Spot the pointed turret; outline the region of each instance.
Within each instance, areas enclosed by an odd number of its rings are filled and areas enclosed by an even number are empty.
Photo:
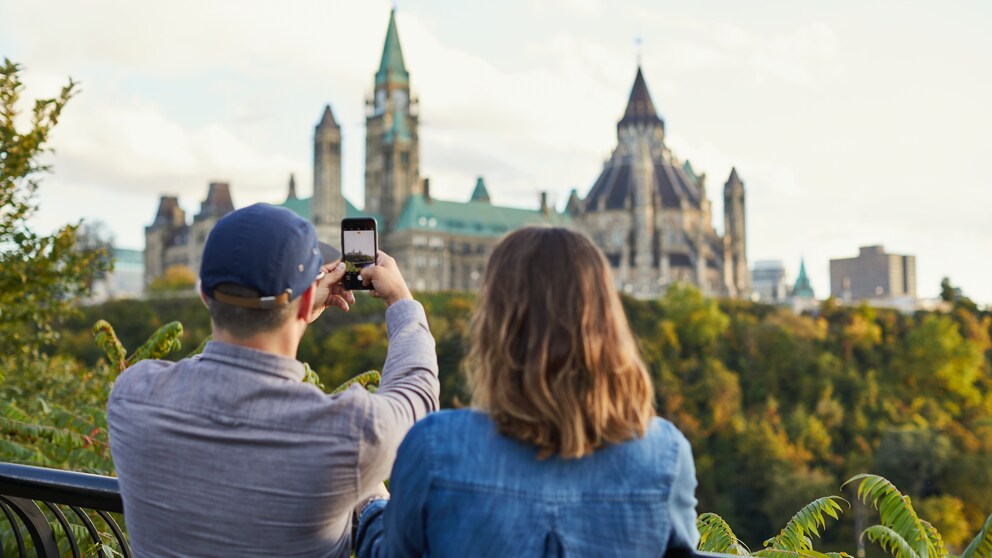
[[[490,196],[486,187],[483,176],[478,176],[475,188],[469,201],[490,203]]]
[[[326,104],[320,121],[317,126],[317,129],[322,129],[331,128],[336,129],[340,128],[339,124],[337,123],[332,111],[330,104]]]
[[[406,70],[396,24],[395,17],[396,12],[394,8],[391,12],[380,65],[374,81],[377,86],[388,83],[408,83],[409,75]]]
[[[793,288],[792,296],[796,298],[815,298],[813,290],[805,269],[804,259],[801,259],[801,264],[799,274]]]
[[[309,219],[314,224],[319,238],[325,241],[338,238],[340,234],[340,220],[345,217],[345,203],[341,189],[342,163],[342,129],[336,120],[329,104],[324,109],[319,122],[315,128],[313,143],[313,192],[309,206]],[[291,176],[289,197],[296,197],[295,178]]]
[[[194,217],[194,221],[200,221],[209,218],[214,218],[218,219],[234,210],[233,202],[231,196],[229,185],[227,182],[212,182],[209,184],[207,197],[201,204],[200,212]]]
[[[746,215],[745,188],[736,171],[733,167],[724,188],[724,260],[725,280],[728,292],[734,298],[745,298],[750,295],[749,276],[746,253]]]
[[[629,125],[643,124],[650,125],[657,125],[664,128],[664,123],[657,113],[653,103],[641,69],[642,68],[638,67],[634,82],[629,96],[628,103],[622,118],[618,123],[618,127],[623,127]]]
[[[725,189],[730,189],[744,186],[738,175],[735,167],[732,167],[731,173],[725,185]]]
[[[569,215],[574,217],[581,213],[582,203],[577,193],[577,190],[573,188],[570,193],[565,208],[565,212]]]
[[[296,190],[295,175],[291,173],[289,181],[288,190],[287,201],[294,200],[298,199]]]

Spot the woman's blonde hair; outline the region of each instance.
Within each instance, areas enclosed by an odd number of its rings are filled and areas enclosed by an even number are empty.
[[[589,454],[601,446],[643,436],[654,413],[652,384],[625,316],[607,261],[597,247],[583,234],[563,228],[533,227],[510,232],[497,246],[490,256],[472,322],[472,346],[466,362],[473,406],[488,412],[500,433],[538,446],[540,459],[554,454],[575,459]]]

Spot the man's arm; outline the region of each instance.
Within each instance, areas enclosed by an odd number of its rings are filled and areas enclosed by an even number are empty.
[[[386,321],[389,344],[379,389],[376,394],[367,397],[368,412],[363,426],[365,430],[359,460],[359,491],[386,478],[395,458],[396,451],[410,427],[418,420],[438,409],[439,388],[437,359],[434,339],[430,332],[423,306],[413,299],[393,259],[381,251],[376,266],[369,266],[362,271],[363,280],[373,286],[372,295],[387,302]]]

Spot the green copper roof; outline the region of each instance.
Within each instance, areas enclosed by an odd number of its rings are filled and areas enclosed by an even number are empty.
[[[480,176],[477,179],[476,185],[471,197],[470,201],[475,201],[490,202],[490,197],[484,181],[484,178]]]
[[[495,206],[487,201],[456,202],[433,199],[427,201],[422,195],[412,195],[408,200],[395,228],[399,230],[418,230],[447,233],[468,236],[499,237],[512,230],[525,226],[542,224],[566,226],[572,224],[569,216],[552,211],[548,214],[543,214],[538,210],[533,210]],[[288,208],[305,219],[310,220],[311,198],[286,199],[280,206]],[[346,199],[346,217],[364,217],[370,215],[358,209]],[[372,215],[382,224],[381,215]]]
[[[408,84],[409,76],[405,66],[395,20],[395,10],[391,10],[390,17],[380,67],[374,79],[377,86],[390,82]]]
[[[546,215],[537,210],[531,210],[496,206],[486,201],[455,202],[433,199],[429,201],[420,195],[412,195],[408,200],[396,226],[396,230],[418,230],[470,236],[497,237],[520,227],[539,224],[566,225],[570,224],[570,217],[553,211]]]
[[[813,290],[805,269],[804,258],[801,262],[800,271],[794,286],[792,296],[798,298],[814,298],[814,292]]]
[[[405,141],[410,141],[412,137],[407,122],[407,116],[400,109],[399,105],[395,104],[390,128],[385,135],[385,142],[393,142],[394,140]]]
[[[289,198],[277,206],[289,209],[301,217],[309,221],[311,217],[311,205],[312,197],[310,198]],[[346,198],[345,200],[346,206],[346,217],[364,217],[369,215],[358,209]]]
[[[311,198],[306,198],[289,197],[278,207],[284,207],[291,210],[298,215],[308,220],[310,219],[310,205]]]

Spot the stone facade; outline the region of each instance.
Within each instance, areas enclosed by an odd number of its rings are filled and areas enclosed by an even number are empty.
[[[568,210],[577,227],[587,232],[606,254],[613,267],[618,288],[634,296],[651,297],[663,293],[667,285],[677,282],[688,282],[698,286],[709,296],[749,297],[749,274],[746,255],[745,188],[734,168],[724,187],[726,235],[721,236],[713,228],[710,202],[707,196],[705,174],[697,175],[689,162],[681,163],[665,144],[665,124],[654,107],[642,71],[638,69],[625,112],[617,125],[617,145],[586,198],[581,201],[574,191],[569,201]]]
[[[171,266],[186,266],[193,274],[198,276],[201,258],[206,239],[216,222],[222,217],[234,209],[229,186],[226,182],[211,182],[208,187],[207,197],[201,204],[200,212],[195,216],[191,224],[186,222],[186,212],[179,206],[177,196],[165,196],[161,197],[155,221],[145,229],[144,275],[144,284],[146,289],[153,280],[163,274]]]
[[[373,79],[372,95],[366,99],[365,186],[364,208],[360,211],[343,197],[341,189],[341,130],[328,104],[314,132],[314,192],[311,199],[298,198],[293,178],[283,205],[314,222],[320,238],[335,245],[339,242],[341,217],[372,216],[379,222],[380,247],[398,260],[412,289],[425,291],[478,289],[490,252],[503,235],[524,225],[545,224],[573,227],[588,233],[606,254],[614,270],[618,289],[641,298],[660,295],[673,282],[690,282],[712,296],[748,297],[750,292],[746,250],[745,187],[734,169],[724,186],[724,236],[714,230],[705,174],[696,174],[689,161],[681,162],[665,144],[665,125],[652,102],[642,71],[638,68],[625,112],[617,126],[617,146],[584,200],[573,189],[564,212],[555,211],[542,193],[536,210],[493,205],[485,181],[480,177],[469,200],[460,202],[432,198],[429,180],[420,175],[418,99],[413,95],[393,11],[390,16],[381,61]],[[146,229],[146,284],[173,263],[181,263],[197,273],[203,240],[217,218],[233,208],[226,185],[212,185],[208,200],[191,226],[174,198],[163,198],[154,224]],[[226,205],[212,202],[226,196]]]

